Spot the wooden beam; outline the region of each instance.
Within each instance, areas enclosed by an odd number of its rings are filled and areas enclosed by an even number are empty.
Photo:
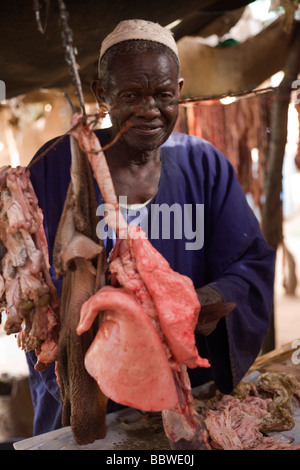
[[[282,189],[282,170],[287,139],[288,110],[290,101],[292,82],[297,79],[298,74],[300,70],[300,22],[296,22],[294,31],[284,71],[284,76],[274,97],[271,121],[271,136],[270,141],[264,192],[265,194],[265,201],[262,207],[262,230],[268,243],[276,250],[282,239],[282,203],[281,199]],[[263,352],[267,352],[275,348],[275,343],[274,311],[273,310],[270,328],[263,347]]]

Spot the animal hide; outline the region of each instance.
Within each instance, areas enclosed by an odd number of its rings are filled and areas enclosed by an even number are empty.
[[[56,237],[54,249],[53,262],[57,275],[63,275],[63,283],[60,316],[61,328],[58,347],[58,377],[63,403],[63,411],[62,422],[64,426],[71,425],[75,442],[80,445],[87,444],[104,437],[106,433],[106,427],[105,423],[107,399],[99,388],[95,380],[89,375],[84,366],[84,357],[86,352],[91,344],[98,329],[98,319],[96,319],[92,328],[83,335],[79,337],[76,332],[81,306],[89,298],[100,288],[106,268],[106,257],[104,247],[96,237],[96,203],[93,182],[88,161],[84,154],[80,151],[75,139],[71,136],[72,163],[71,172],[72,177]]]

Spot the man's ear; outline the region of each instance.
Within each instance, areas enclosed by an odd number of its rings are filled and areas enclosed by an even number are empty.
[[[179,96],[181,92],[183,87],[184,81],[183,77],[182,79],[181,77],[178,82],[178,86],[179,94]]]
[[[100,79],[96,79],[92,81],[91,86],[92,91],[98,103],[101,104],[105,102],[105,99],[103,87]]]

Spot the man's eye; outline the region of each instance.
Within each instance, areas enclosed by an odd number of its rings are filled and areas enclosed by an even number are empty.
[[[131,92],[126,92],[128,93],[123,93],[121,96],[122,99],[129,100],[134,100],[136,98],[136,94]]]
[[[172,93],[168,92],[161,92],[159,95],[159,99],[163,101],[167,101],[172,99],[173,97]]]

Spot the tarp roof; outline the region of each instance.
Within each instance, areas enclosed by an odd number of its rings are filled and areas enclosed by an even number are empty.
[[[24,0],[9,0],[1,3],[0,24],[0,79],[6,83],[6,99],[41,88],[66,88],[70,82],[69,70],[65,60],[64,51],[62,44],[61,29],[58,4],[57,0]],[[216,21],[229,11],[240,9],[250,3],[248,0],[183,0],[146,0],[65,0],[65,4],[70,16],[69,23],[73,33],[74,44],[78,51],[77,60],[80,66],[80,76],[85,90],[89,89],[91,79],[95,76],[97,68],[98,51],[102,40],[120,20],[131,18],[141,18],[159,22],[165,26],[178,19],[182,19],[180,25],[174,28],[175,39],[177,40],[186,35],[200,34],[206,30],[209,25],[215,25]],[[40,14],[43,25],[47,19],[47,25],[45,34],[39,33],[33,5],[41,5]],[[46,9],[47,2],[49,6],[48,16]]]

